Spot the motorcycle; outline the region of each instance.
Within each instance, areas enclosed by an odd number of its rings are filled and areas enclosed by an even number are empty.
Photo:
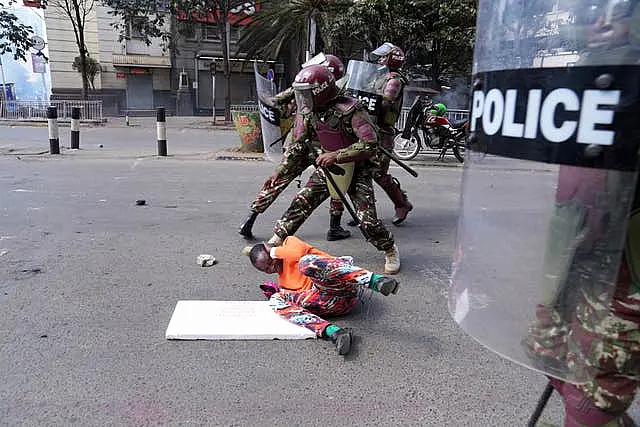
[[[431,149],[441,150],[437,160],[442,160],[450,148],[459,162],[464,162],[464,153],[469,127],[469,120],[467,119],[451,122],[445,117],[436,115],[430,112],[433,106],[431,101],[418,96],[409,110],[403,131],[397,134],[394,140],[394,152],[399,159],[410,160],[416,157],[424,146]]]

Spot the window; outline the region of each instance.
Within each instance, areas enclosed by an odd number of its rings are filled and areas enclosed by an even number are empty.
[[[204,24],[203,27],[203,40],[208,41],[216,41],[220,40],[220,38],[218,32],[218,28],[216,24]]]
[[[144,17],[134,17],[130,22],[128,28],[128,36],[132,39],[143,39],[144,37],[142,32],[142,28],[146,25],[146,21]]]

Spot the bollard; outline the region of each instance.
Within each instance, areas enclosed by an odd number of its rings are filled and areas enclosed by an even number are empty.
[[[58,117],[57,112],[57,107],[47,107],[47,114],[48,128],[50,147],[50,154],[60,154],[59,139]]]
[[[158,156],[167,156],[167,149],[166,126],[166,109],[163,107],[159,107],[157,110],[157,132]]]
[[[79,149],[80,141],[80,107],[72,107],[71,120],[71,149]]]

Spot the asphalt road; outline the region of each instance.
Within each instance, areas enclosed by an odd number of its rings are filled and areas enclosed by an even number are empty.
[[[397,296],[375,295],[353,314],[336,320],[339,325],[353,327],[358,335],[354,352],[345,359],[336,355],[331,344],[323,341],[275,341],[177,342],[164,340],[164,333],[176,302],[182,299],[254,300],[263,298],[256,286],[268,277],[252,268],[239,251],[245,244],[236,231],[263,179],[273,171],[269,163],[167,158],[97,158],[90,156],[0,156],[0,368],[0,425],[41,425],[235,425],[239,426],[302,425],[320,426],[367,425],[508,426],[525,425],[546,382],[542,376],[503,359],[476,343],[458,327],[447,311],[446,298],[459,204],[460,168],[421,168],[418,180],[396,170],[416,207],[403,227],[391,226],[392,206],[383,195],[379,200],[380,215],[396,235],[402,255],[401,290]],[[326,204],[300,229],[298,236],[331,253],[352,255],[362,267],[382,271],[384,257],[358,235],[341,242],[325,242],[328,217]],[[260,240],[269,238],[273,224],[287,206],[295,188],[290,188],[258,221],[254,230]],[[559,425],[562,414],[558,397],[554,396],[542,419]],[[211,269],[196,266],[197,255],[210,252],[220,261]],[[135,199],[146,199],[147,206],[135,206]]]

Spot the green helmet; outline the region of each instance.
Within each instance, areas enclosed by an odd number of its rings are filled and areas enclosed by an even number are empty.
[[[446,106],[442,103],[438,103],[432,106],[432,113],[438,116],[444,116],[446,113]]]

